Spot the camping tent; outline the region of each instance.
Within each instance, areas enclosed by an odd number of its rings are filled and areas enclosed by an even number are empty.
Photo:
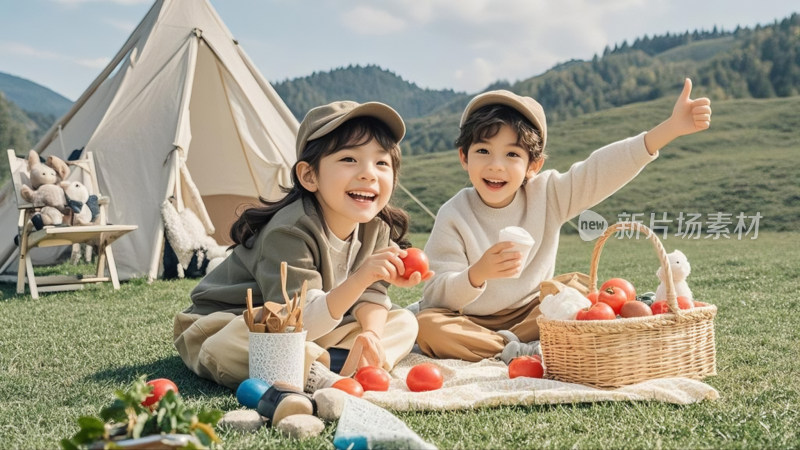
[[[299,124],[288,108],[248,58],[207,0],[157,0],[107,67],[35,148],[42,155],[56,155],[66,160],[75,148],[94,152],[101,192],[110,198],[109,223],[138,225],[138,229],[112,245],[121,279],[141,276],[158,277],[165,231],[159,211],[164,200],[173,197],[179,209],[187,207],[201,219],[209,232],[223,245],[239,205],[256,202],[258,195],[272,200],[281,196],[279,185],[290,185],[289,170],[295,160],[295,138]],[[10,184],[0,190],[0,263],[6,268],[15,269],[16,248],[13,242],[18,218]],[[53,252],[41,252],[33,258],[35,264],[53,261]],[[17,149],[19,154],[26,154],[28,149]]]

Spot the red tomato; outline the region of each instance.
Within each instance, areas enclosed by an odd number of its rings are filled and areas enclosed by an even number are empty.
[[[592,305],[596,304],[598,300],[598,296],[599,292],[595,291],[590,293],[586,296],[591,302]]]
[[[666,300],[661,300],[654,302],[651,306],[651,308],[653,315],[662,314],[671,312],[668,305],[667,304]]]
[[[677,301],[679,309],[691,309],[694,307],[694,303],[686,297],[682,296],[678,296]]]
[[[422,363],[413,367],[409,372],[406,379],[406,383],[409,389],[414,392],[418,392],[435,390],[441,388],[443,384],[443,376],[438,366],[430,363]]]
[[[625,292],[627,301],[632,301],[636,300],[636,291],[633,285],[628,281],[624,279],[620,278],[613,278],[608,280],[602,285],[600,290],[603,291],[610,287],[617,287]]]
[[[615,286],[611,286],[599,291],[598,298],[598,302],[606,303],[611,307],[615,315],[619,313],[624,303],[628,301],[626,292],[620,288]]]
[[[429,270],[429,262],[428,258],[424,252],[417,248],[406,248],[407,255],[405,258],[401,258],[405,267],[405,271],[402,277],[408,280],[414,272],[419,272],[423,277]]]
[[[709,304],[701,301],[694,301],[694,307],[704,307],[709,306]]]
[[[149,380],[146,384],[154,387],[151,392],[142,403],[143,406],[149,407],[153,407],[157,404],[167,391],[171,390],[178,394],[178,388],[176,384],[170,380],[165,378],[158,378],[160,379]]]
[[[365,366],[358,370],[354,378],[358,382],[359,382],[365,391],[387,391],[390,383],[390,377],[388,373],[381,368],[370,366]]]
[[[359,382],[352,378],[343,378],[334,383],[331,387],[341,390],[347,393],[356,397],[362,397],[364,392],[363,388]]]
[[[579,310],[576,316],[576,320],[612,320],[616,318],[616,315],[613,309],[607,303],[599,302],[589,307]]]
[[[509,378],[525,377],[536,378],[542,378],[544,374],[544,369],[540,359],[530,356],[522,356],[513,359],[508,366]]]

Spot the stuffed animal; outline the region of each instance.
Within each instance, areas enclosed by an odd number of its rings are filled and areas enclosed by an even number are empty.
[[[64,192],[59,185],[51,184],[44,184],[35,190],[26,185],[22,186],[20,192],[21,197],[35,206],[42,209],[31,217],[31,222],[36,230],[41,230],[44,226],[55,225],[60,225],[63,221],[63,214],[66,204],[66,200]]]
[[[691,271],[691,267],[686,256],[678,249],[667,255],[677,296],[684,296],[693,302],[693,295],[686,281]],[[655,272],[660,281],[656,291],[656,300],[662,300],[666,299],[666,289],[664,269],[660,268]]]
[[[48,157],[47,163],[43,164],[35,151],[31,150],[27,158],[30,185],[21,185],[20,196],[41,210],[33,215],[30,221],[37,230],[50,225],[59,225],[63,223],[63,213],[66,207],[66,199],[63,191],[57,183],[62,179],[67,177],[70,171],[69,166],[60,158],[52,156]]]
[[[62,181],[60,185],[65,196],[67,208],[72,212],[73,219],[72,220],[73,225],[89,225],[94,223],[99,213],[99,202],[96,195],[90,195],[88,189],[81,182],[75,181]]]
[[[28,169],[31,186],[32,189],[37,189],[43,185],[53,185],[57,184],[62,180],[66,179],[70,172],[69,167],[64,161],[57,157],[53,156],[49,156],[45,164],[42,163],[37,152],[31,149],[28,156]]]

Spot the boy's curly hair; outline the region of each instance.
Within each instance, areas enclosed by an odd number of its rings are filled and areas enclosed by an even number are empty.
[[[543,148],[543,144],[540,130],[519,112],[508,106],[497,104],[481,107],[469,116],[461,128],[460,134],[455,143],[466,159],[469,147],[476,142],[485,141],[495,136],[503,125],[508,125],[517,133],[518,139],[517,143],[523,148],[528,150],[529,164],[546,158]]]

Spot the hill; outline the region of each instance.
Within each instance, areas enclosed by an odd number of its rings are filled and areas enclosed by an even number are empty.
[[[14,103],[27,113],[36,113],[57,118],[61,116],[67,112],[71,106],[73,102],[50,89],[28,80],[12,75],[0,72],[0,92],[4,93],[7,99]]]
[[[589,113],[675,95],[680,92],[683,78],[689,76],[694,80],[694,96],[707,96],[714,99],[788,97],[800,94],[800,14],[793,15],[772,25],[750,29],[744,28],[728,33],[715,31],[704,33],[698,32],[639,39],[632,45],[623,44],[589,61],[571,61],[558,65],[542,74],[504,87],[516,93],[536,98],[544,107],[550,124]],[[409,131],[403,144],[407,154],[417,154],[451,149],[459,116],[469,98],[457,98],[427,117],[407,119]]]
[[[783,231],[800,229],[800,193],[796,178],[800,170],[797,151],[800,146],[800,95],[788,98],[723,100],[713,102],[714,115],[712,128],[700,134],[684,137],[665,148],[658,159],[646,167],[638,177],[618,192],[592,209],[613,224],[622,213],[637,213],[648,225],[651,212],[658,218],[667,212],[667,218],[676,221],[679,213],[700,213],[706,221],[715,213],[729,214],[734,227],[740,212],[747,216],[761,215],[760,229]],[[660,99],[563,120],[548,129],[548,157],[544,169],[568,170],[572,163],[585,159],[595,149],[608,143],[645,131],[665,118],[672,105],[672,100]],[[470,185],[466,174],[461,167],[455,150],[404,157],[400,182],[435,213],[443,203],[460,189]],[[412,231],[428,232],[433,222],[405,193],[397,191],[394,201],[411,213]],[[572,228],[565,224],[564,231],[573,232]]]
[[[7,100],[3,92],[0,92],[0,149],[15,148],[19,148],[26,149],[30,147],[29,133],[36,128],[36,124],[21,110],[13,103]]]
[[[3,98],[0,113],[0,140],[1,148],[29,148],[33,143],[37,142],[55,121],[59,117],[68,111],[73,102],[45,87],[25,79],[12,75],[0,72],[0,94]],[[19,129],[25,129],[24,139],[19,136]],[[8,115],[3,118],[3,110]]]
[[[425,116],[442,104],[462,95],[451,90],[439,90],[423,89],[391,72],[374,65],[362,66],[350,66],[326,72],[316,72],[309,76],[272,84],[298,120],[302,119],[310,108],[337,100],[351,100],[362,102],[379,100],[392,106],[405,118],[411,118]]]

